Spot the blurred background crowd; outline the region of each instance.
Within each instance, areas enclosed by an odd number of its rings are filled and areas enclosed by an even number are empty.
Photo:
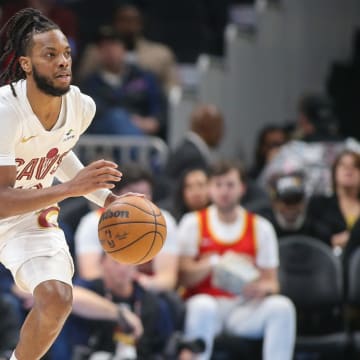
[[[95,100],[97,111],[94,120],[81,140],[76,151],[84,163],[103,157],[116,160],[124,176],[114,191],[119,194],[131,191],[143,193],[163,210],[168,225],[168,237],[162,250],[151,263],[135,266],[118,264],[103,254],[97,238],[97,223],[102,209],[96,209],[84,199],[71,199],[61,202],[61,226],[65,233],[75,262],[74,311],[46,358],[50,360],[111,359],[257,359],[266,345],[266,331],[257,336],[219,332],[210,348],[205,336],[187,337],[187,283],[181,276],[187,269],[188,249],[184,248],[185,215],[218,205],[211,188],[216,178],[238,169],[242,190],[234,198],[243,209],[267,220],[274,230],[279,263],[275,262],[280,293],[293,304],[296,313],[295,360],[356,359],[360,358],[360,282],[356,276],[360,266],[360,108],[360,4],[358,0],[96,0],[1,0],[0,5],[0,24],[4,24],[15,12],[24,7],[36,7],[58,24],[69,40],[73,55],[73,83]],[[32,304],[32,297],[17,289],[5,267],[0,269],[0,359],[6,359],[16,343],[21,323]],[[144,332],[140,336],[116,310],[120,305],[140,322]],[[282,314],[291,311],[290,302],[271,305]],[[210,256],[206,270],[210,274],[218,260]],[[282,360],[271,356],[264,349],[263,359]]]

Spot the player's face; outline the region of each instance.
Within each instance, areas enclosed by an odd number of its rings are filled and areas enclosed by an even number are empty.
[[[211,201],[217,206],[220,211],[226,212],[231,211],[238,205],[241,198],[245,190],[244,185],[237,170],[232,168],[229,172],[223,175],[215,176],[211,177],[209,184],[209,190]]]
[[[33,35],[33,43],[28,57],[24,57],[28,59],[29,67],[24,69],[28,76],[32,77],[38,89],[48,95],[55,96],[60,96],[69,91],[72,78],[71,66],[72,64],[71,51],[70,46],[64,34],[59,30],[53,30],[42,33]]]

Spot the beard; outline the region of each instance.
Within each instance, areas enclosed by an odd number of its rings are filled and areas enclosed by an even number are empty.
[[[33,77],[36,84],[39,90],[40,90],[46,94],[51,96],[58,97],[66,94],[70,89],[70,85],[66,87],[58,87],[54,86],[51,80],[47,77],[40,75],[35,66],[33,66]]]

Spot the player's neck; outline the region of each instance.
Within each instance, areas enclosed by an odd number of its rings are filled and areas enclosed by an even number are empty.
[[[61,107],[62,97],[48,95],[41,91],[37,87],[33,82],[27,80],[27,97],[30,105],[34,113],[42,124],[46,130],[50,130],[55,124],[58,118],[60,111]]]

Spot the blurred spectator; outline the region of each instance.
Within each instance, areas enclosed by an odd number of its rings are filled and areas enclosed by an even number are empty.
[[[78,46],[78,20],[75,14],[71,10],[56,3],[56,0],[19,0],[15,1],[9,2],[2,7],[2,11],[0,25],[1,26],[13,15],[22,8],[30,7],[38,9],[46,16],[55,22],[62,30],[65,35],[66,35],[71,47],[73,57],[75,60]]]
[[[353,226],[350,232],[348,241],[345,246],[343,252],[342,256],[343,268],[344,274],[343,275],[345,287],[345,290],[347,290],[348,282],[349,267],[349,263],[353,254],[360,246],[360,220],[359,218]]]
[[[242,180],[244,185],[244,193],[241,197],[240,201],[240,205],[250,212],[259,213],[265,209],[269,208],[270,204],[270,199],[268,194],[264,188],[259,185],[256,181],[249,176],[244,167],[242,171],[243,176]]]
[[[287,135],[285,131],[281,126],[275,125],[267,125],[261,129],[258,135],[255,147],[255,156],[253,165],[248,173],[249,177],[256,180],[261,173],[267,163],[269,163],[276,153],[277,153],[281,146],[285,144],[287,140]]]
[[[175,1],[161,0],[154,0],[150,1],[144,1],[144,13],[147,15],[146,20],[146,31],[151,37],[167,44],[174,50],[180,63],[195,63],[199,55],[204,53],[219,56],[223,56],[224,31],[227,19],[227,12],[228,0],[200,0],[196,1],[190,0]]]
[[[308,203],[308,197],[306,193],[305,184],[306,181],[304,173],[298,172],[297,173],[281,174],[272,179],[268,188],[271,200],[271,207],[261,212],[261,215],[268,219],[273,225],[279,240],[283,237],[298,234],[310,236],[320,240],[331,246],[330,242],[331,236],[331,232],[326,223],[314,218],[309,215],[307,207]]]
[[[154,258],[152,262],[141,265],[139,269],[143,272],[137,274],[137,279],[141,285],[147,288],[158,291],[173,290],[177,283],[177,267],[178,249],[175,237],[176,233],[176,224],[174,219],[167,211],[161,210],[167,222],[167,237],[164,246],[158,255]],[[102,250],[98,237],[97,226],[102,210],[96,210],[89,213],[82,218],[75,234],[76,261],[78,266],[79,276],[89,280],[101,276],[102,267],[100,265]],[[135,164],[128,165],[120,168],[124,174],[122,180],[116,184],[113,192],[119,195],[129,192],[143,193],[147,199],[152,199],[153,183],[152,175],[146,170]]]
[[[136,271],[136,267],[132,265],[122,264],[114,260],[109,255],[105,254],[101,257],[102,276],[92,281],[76,280],[77,286],[86,288],[98,294],[111,302],[120,306],[119,321],[114,321],[113,305],[108,311],[104,311],[104,302],[97,301],[88,293],[78,293],[77,287],[74,288],[74,313],[81,316],[73,316],[69,319],[65,333],[72,345],[88,345],[92,351],[104,351],[110,354],[114,354],[116,359],[141,359],[146,360],[155,358],[155,355],[162,352],[167,340],[171,334],[172,330],[167,309],[157,295],[144,289],[134,278]],[[137,340],[137,336],[141,333],[141,328],[134,318],[134,313],[140,318],[143,332]],[[131,310],[131,316],[128,312],[124,319],[124,308]],[[98,319],[92,322],[88,319]]]
[[[168,199],[168,208],[178,222],[185,213],[202,209],[209,205],[208,182],[208,172],[202,167],[191,168],[185,169],[178,180],[172,196]]]
[[[271,224],[263,218],[248,212],[238,205],[244,190],[241,169],[235,164],[227,162],[220,162],[213,165],[210,175],[209,185],[210,195],[213,204],[203,210],[184,215],[179,225],[178,237],[181,248],[180,269],[180,281],[187,289],[187,308],[185,324],[185,333],[189,338],[202,337],[206,343],[206,351],[198,359],[210,359],[214,337],[223,330],[230,334],[254,338],[265,338],[263,350],[263,359],[292,360],[295,335],[295,313],[293,304],[286,298],[278,294],[279,288],[277,269],[279,264],[277,239]],[[238,269],[237,280],[230,281],[232,290],[225,286],[227,276],[222,278],[218,284],[214,285],[214,275],[224,263],[224,258],[229,254],[235,254],[238,260],[230,265]],[[246,282],[241,289],[243,273],[240,272],[245,262],[252,273],[258,273],[254,281]],[[187,353],[182,359],[189,358]],[[235,295],[240,293],[240,297]]]
[[[343,139],[338,132],[338,123],[333,111],[332,105],[329,99],[321,95],[315,94],[309,94],[302,97],[299,103],[297,125],[297,132],[296,136],[305,141],[309,142],[332,141],[339,141]]]
[[[349,238],[349,233],[355,222],[359,219],[360,213],[360,154],[350,150],[345,150],[338,155],[332,167],[333,191],[333,195],[329,197],[325,196],[318,196],[313,198],[309,205],[309,210],[312,217],[316,220],[325,223],[331,232],[331,245],[339,251],[345,247]]]
[[[134,65],[128,64],[125,60],[126,52],[123,39],[109,27],[99,29],[97,44],[100,56],[100,66],[96,72],[84,79],[82,86],[83,91],[93,98],[97,107],[97,111],[93,121],[88,130],[89,133],[104,134],[139,135],[144,134],[159,135],[165,126],[166,119],[161,96],[161,90],[155,77],[150,73]]]
[[[169,91],[173,86],[178,85],[177,67],[174,54],[166,45],[146,39],[143,34],[143,17],[141,11],[134,5],[130,3],[126,3],[116,7],[113,13],[112,28],[122,36],[127,53],[126,59],[128,62],[137,64],[142,68],[153,72],[157,77],[164,90]],[[98,68],[100,61],[100,54],[97,45],[89,44],[84,52],[77,73],[78,77],[82,79]]]
[[[219,145],[223,135],[224,121],[222,114],[216,106],[212,104],[202,104],[195,107],[191,114],[190,123],[190,130],[178,146],[174,149],[170,155],[166,170],[167,175],[172,179],[177,179],[185,169],[189,168],[198,167],[208,168],[211,162],[211,150]]]
[[[1,317],[0,326],[0,360],[5,360],[9,359],[18,341],[20,330],[20,323],[17,312],[13,303],[5,295],[0,293],[0,319]]]

